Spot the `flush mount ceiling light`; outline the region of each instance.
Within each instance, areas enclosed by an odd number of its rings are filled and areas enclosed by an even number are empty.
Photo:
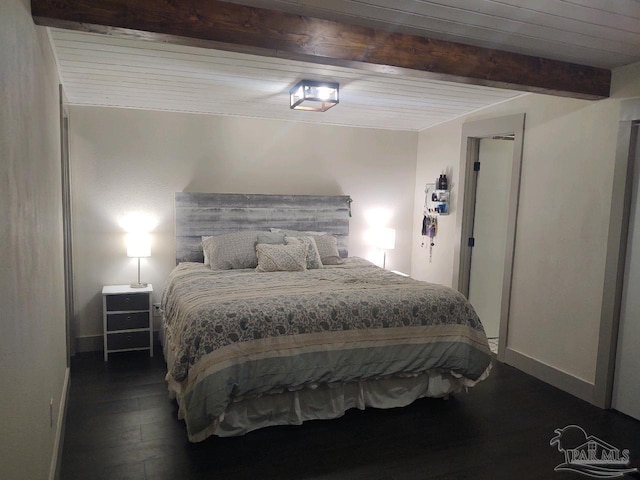
[[[290,109],[324,112],[339,103],[339,84],[334,82],[327,82],[306,80],[302,80],[290,89]]]

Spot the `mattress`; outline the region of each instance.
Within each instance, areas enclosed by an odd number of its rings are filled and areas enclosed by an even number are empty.
[[[214,270],[200,263],[181,263],[170,273],[162,300],[164,316],[163,341],[168,366],[167,381],[179,404],[179,416],[185,420],[190,441],[200,441],[210,435],[237,435],[268,425],[300,422],[310,418],[335,418],[349,408],[371,406],[389,407],[405,404],[423,396],[437,396],[472,386],[486,377],[490,369],[490,351],[481,322],[465,297],[449,287],[421,282],[386,271],[363,259],[351,256],[344,264],[299,272],[279,272],[259,273],[252,269]]]

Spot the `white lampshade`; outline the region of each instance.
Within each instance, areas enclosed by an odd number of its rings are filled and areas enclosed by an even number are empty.
[[[372,232],[371,239],[372,243],[374,247],[386,250],[391,250],[395,248],[395,243],[396,233],[395,229],[389,228],[380,228]]]
[[[126,244],[127,242],[127,256],[135,258],[150,257],[151,253],[151,242],[150,235],[146,233],[131,233],[127,235]]]

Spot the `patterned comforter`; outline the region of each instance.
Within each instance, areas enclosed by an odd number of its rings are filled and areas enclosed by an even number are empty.
[[[177,397],[191,437],[211,427],[234,399],[326,383],[371,379],[400,374],[418,374],[435,370],[448,372],[472,385],[490,369],[490,353],[483,327],[473,309],[464,296],[448,287],[416,281],[384,270],[360,258],[351,257],[342,265],[300,272],[257,273],[253,270],[233,270],[217,271],[198,263],[182,263],[172,271],[163,294],[162,305],[165,316],[165,348],[168,364],[167,381]]]

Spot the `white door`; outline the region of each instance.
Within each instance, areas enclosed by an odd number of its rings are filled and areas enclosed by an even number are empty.
[[[500,322],[507,237],[509,197],[511,186],[511,181],[514,141],[502,139],[481,138],[479,149],[480,168],[477,174],[475,209],[473,228],[474,245],[472,249],[469,283],[469,300],[479,317],[489,338],[498,338]]]
[[[630,219],[620,319],[613,396],[613,408],[640,420],[640,270],[640,206],[639,195],[640,173],[640,128],[635,132],[637,137]]]

